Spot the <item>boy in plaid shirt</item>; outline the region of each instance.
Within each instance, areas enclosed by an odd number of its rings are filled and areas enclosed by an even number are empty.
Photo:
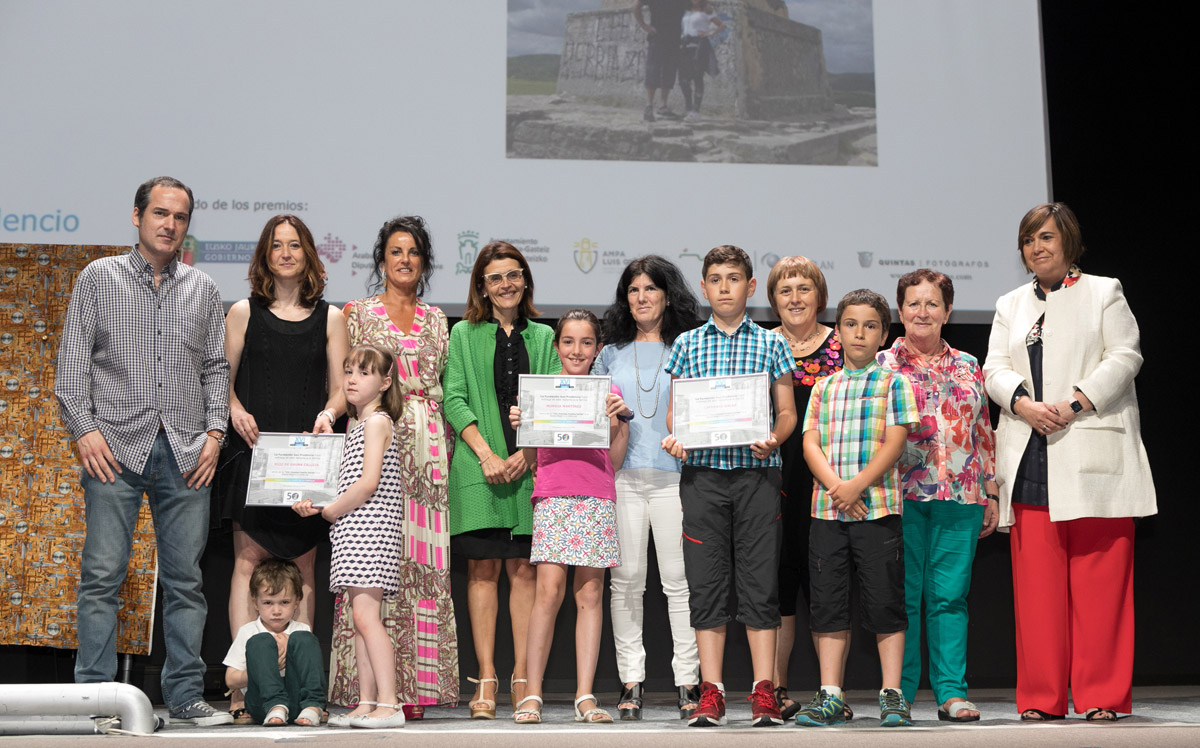
[[[833,725],[843,721],[844,698],[838,685],[843,682],[843,655],[848,644],[850,623],[850,576],[853,570],[859,581],[861,618],[864,628],[876,634],[883,678],[880,700],[882,726],[912,725],[908,705],[900,689],[906,618],[901,508],[902,500],[896,463],[904,449],[909,425],[920,421],[912,388],[905,376],[881,368],[874,359],[886,339],[891,314],[886,300],[873,291],[862,289],[846,294],[837,307],[838,334],[843,348],[843,370],[814,384],[803,427],[803,451],[815,479],[809,545],[811,626],[816,638],[822,685],[810,703],[795,716],[798,726]]]
[[[754,323],[745,312],[746,301],[756,290],[750,258],[739,248],[727,244],[712,249],[703,260],[702,291],[713,312],[707,324],[677,336],[664,370],[674,379],[768,373],[775,418],[769,438],[749,446],[697,449],[687,454],[670,434],[663,441],[663,449],[684,462],[680,480],[680,496],[683,514],[683,548],[692,626],[696,629],[702,679],[699,702],[688,723],[696,727],[725,725],[725,702],[722,678],[729,592],[735,586],[738,599],[737,619],[745,624],[752,661],[754,683],[750,697],[754,727],[783,724],[771,682],[779,620],[777,574],[781,543],[780,508],[780,459],[776,447],[793,432],[797,418],[791,383],[794,361],[785,338]],[[668,427],[674,412],[668,411]]]

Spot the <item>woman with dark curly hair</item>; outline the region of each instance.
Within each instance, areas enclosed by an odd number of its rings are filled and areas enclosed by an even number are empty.
[[[611,612],[619,672],[624,688],[618,708],[623,720],[640,720],[645,676],[645,651],[643,645],[643,597],[646,582],[649,534],[653,530],[658,563],[674,644],[672,664],[682,717],[689,716],[696,706],[699,663],[695,634],[690,625],[689,599],[681,546],[682,522],[679,493],[680,465],[660,447],[662,439],[670,433],[666,423],[671,380],[662,367],[675,336],[700,324],[698,305],[679,270],[669,261],[653,254],[631,261],[619,279],[614,302],[605,313],[603,323],[604,346],[593,365],[593,374],[610,376],[634,411],[626,456],[616,476],[617,522],[622,564],[611,570]]]
[[[421,300],[433,271],[432,241],[426,222],[419,216],[393,217],[380,228],[374,248],[374,269],[368,289],[374,295],[348,303],[344,311],[351,345],[374,345],[395,354],[400,386],[406,400],[403,415],[393,423],[406,483],[400,596],[384,598],[381,611],[396,651],[396,691],[408,719],[421,718],[425,705],[453,705],[458,699],[457,638],[449,575],[447,434],[442,414],[442,376],[448,357],[448,322],[442,310]],[[336,601],[330,680],[330,701],[349,705],[357,701],[353,624],[342,593]],[[370,705],[355,710],[359,713],[370,712]]]

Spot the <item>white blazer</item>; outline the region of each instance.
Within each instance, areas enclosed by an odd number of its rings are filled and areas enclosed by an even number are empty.
[[[988,394],[1001,407],[996,446],[996,475],[1000,490],[1000,527],[1012,525],[1011,488],[1032,429],[1011,410],[1012,395],[1021,384],[1033,396],[1034,390],[1025,338],[1043,311],[1043,402],[1054,403],[1071,398],[1075,388],[1087,395],[1096,410],[1080,413],[1067,428],[1047,437],[1049,519],[1059,521],[1088,517],[1136,517],[1156,514],[1156,495],[1140,431],[1140,417],[1133,381],[1142,363],[1137,325],[1117,279],[1083,274],[1074,285],[1050,293],[1045,301],[1038,299],[1030,282],[998,299],[984,370]]]

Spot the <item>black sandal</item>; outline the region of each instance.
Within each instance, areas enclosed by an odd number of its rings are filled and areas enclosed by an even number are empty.
[[[1036,722],[1060,720],[1064,719],[1066,715],[1054,715],[1038,709],[1031,708],[1023,711],[1020,716],[1020,721],[1029,721]]]
[[[1094,708],[1086,710],[1085,717],[1086,721],[1117,721],[1119,718],[1115,710],[1107,708]]]
[[[787,687],[781,686],[777,686],[774,692],[776,702],[781,714],[781,718],[786,721],[791,720],[800,709],[802,705],[789,698]],[[786,704],[784,702],[791,702]]]
[[[679,696],[678,701],[679,710],[681,719],[690,719],[697,708],[700,696],[699,685],[694,686],[678,686],[678,692]]]
[[[629,686],[623,687],[622,693],[618,704],[619,718],[623,721],[636,721],[641,720],[642,716],[643,696],[643,684],[639,682]],[[630,703],[635,705],[632,707],[621,707],[620,704]]]

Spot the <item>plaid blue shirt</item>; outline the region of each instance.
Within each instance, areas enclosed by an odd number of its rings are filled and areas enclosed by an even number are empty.
[[[209,276],[174,259],[164,268],[159,286],[155,289],[153,267],[135,248],[127,254],[95,260],[80,271],[67,311],[59,351],[55,385],[62,421],[75,439],[98,428],[120,464],[142,474],[161,423],[181,473],[195,468],[209,431],[226,431],[229,414],[229,366],[224,353],[224,315],[218,288]]]
[[[707,323],[698,328],[683,333],[676,338],[664,369],[675,378],[690,378],[741,375],[766,372],[771,382],[794,372],[794,361],[787,343],[780,334],[762,328],[746,316],[732,335],[723,332],[710,317]],[[777,449],[766,460],[757,459],[749,446],[691,450],[685,464],[720,469],[779,467],[782,463]]]

